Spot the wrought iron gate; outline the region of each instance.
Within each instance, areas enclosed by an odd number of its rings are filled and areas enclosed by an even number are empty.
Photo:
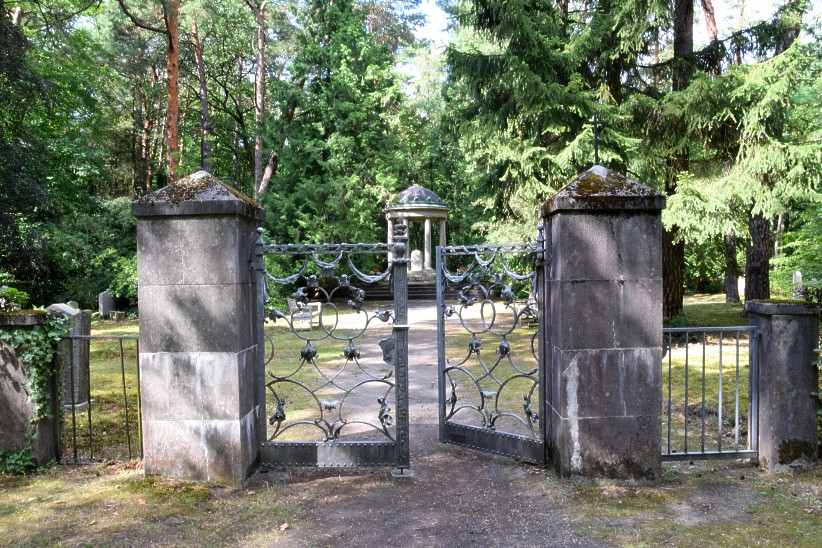
[[[265,403],[268,410],[268,433],[261,447],[261,464],[271,467],[290,466],[337,467],[394,466],[397,473],[404,474],[409,465],[407,358],[407,226],[394,226],[393,244],[265,245],[258,241],[258,275],[264,278],[258,298],[258,314],[272,321],[263,334],[264,321],[259,322],[257,339],[266,338],[269,344],[265,357]],[[393,300],[388,304],[374,302],[368,297],[383,284],[391,283]]]
[[[439,422],[440,441],[513,457],[528,462],[542,464],[546,462],[546,418],[542,410],[546,401],[544,363],[541,359],[544,321],[539,301],[538,262],[542,260],[542,238],[535,244],[492,246],[437,247],[437,287]]]

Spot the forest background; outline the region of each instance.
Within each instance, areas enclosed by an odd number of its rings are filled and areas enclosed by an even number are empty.
[[[135,225],[129,208],[132,200],[202,168],[257,199],[264,211],[265,237],[276,242],[385,241],[383,210],[394,195],[415,182],[436,191],[451,208],[449,242],[461,243],[533,240],[539,203],[597,160],[667,194],[664,242],[665,312],[669,320],[680,313],[684,291],[725,291],[728,301],[790,295],[791,273],[801,269],[807,285],[822,285],[822,87],[818,5],[807,0],[756,2],[752,0],[441,0],[400,0],[0,0],[0,285],[26,291],[31,305],[73,300],[94,308],[99,291],[111,288],[126,306],[136,303]],[[746,277],[745,295],[735,292],[739,275]],[[432,16],[448,27],[432,29]]]

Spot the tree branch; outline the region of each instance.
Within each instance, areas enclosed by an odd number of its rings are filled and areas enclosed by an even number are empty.
[[[125,4],[125,0],[117,0],[118,4],[123,12],[132,22],[132,23],[138,27],[154,32],[167,35],[168,33],[167,29],[161,29],[158,27],[153,26],[133,15],[128,9]]]

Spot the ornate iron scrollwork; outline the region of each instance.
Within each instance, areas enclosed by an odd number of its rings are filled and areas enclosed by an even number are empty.
[[[290,335],[302,341],[298,354],[291,359],[281,355],[273,348],[265,363],[269,378],[266,386],[274,401],[274,411],[268,422],[274,427],[269,433],[269,440],[281,439],[284,433],[298,426],[306,426],[318,429],[324,442],[338,440],[348,427],[355,424],[366,426],[394,442],[393,419],[389,402],[395,388],[391,363],[385,362],[387,369],[375,372],[362,362],[363,342],[378,344],[378,340],[369,340],[369,328],[378,324],[390,328],[393,318],[389,310],[367,310],[365,287],[390,279],[390,266],[384,271],[368,274],[356,266],[357,257],[366,255],[387,256],[388,246],[381,244],[298,245],[263,245],[263,254],[290,255],[299,265],[295,272],[283,277],[265,273],[267,285],[296,286],[290,294],[294,308],[286,311],[271,305],[267,317],[276,322],[284,322]],[[357,391],[367,394],[378,392],[372,420],[347,415],[347,403]],[[307,332],[297,328],[297,315],[305,312],[316,302],[322,303],[323,308],[318,320],[318,327]],[[320,358],[322,345],[337,341],[344,344],[336,365]],[[304,409],[296,410],[286,396],[289,391],[301,392],[310,403],[312,416],[306,418]],[[340,312],[346,306],[350,317],[362,320],[357,326],[345,325]],[[285,413],[290,406],[289,416]]]
[[[444,421],[457,421],[463,412],[478,417],[482,427],[492,430],[500,430],[502,420],[511,420],[518,424],[515,434],[525,433],[533,439],[540,438],[539,415],[534,409],[534,397],[539,395],[539,379],[537,363],[536,332],[528,335],[529,356],[522,360],[511,341],[522,335],[524,324],[538,318],[536,298],[537,291],[535,265],[538,258],[535,245],[508,245],[504,246],[464,246],[443,248],[442,280],[456,291],[456,305],[443,305],[443,318],[459,323],[459,331],[469,335],[466,353],[459,359],[446,359],[443,375],[450,392],[441,404],[445,407]],[[463,267],[454,273],[448,269],[447,258],[462,257]],[[514,256],[520,265],[527,265],[527,272],[519,272],[509,264]],[[493,353],[489,359],[483,350],[486,342],[492,342]],[[449,338],[457,334],[452,331]]]

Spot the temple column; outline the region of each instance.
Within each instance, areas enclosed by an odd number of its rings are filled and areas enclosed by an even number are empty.
[[[432,223],[430,218],[426,218],[424,222],[424,270],[432,270],[431,257],[432,259],[431,246],[431,237]]]
[[[440,221],[440,223],[439,238],[441,247],[445,247],[447,245],[446,242],[446,220],[444,219]]]

